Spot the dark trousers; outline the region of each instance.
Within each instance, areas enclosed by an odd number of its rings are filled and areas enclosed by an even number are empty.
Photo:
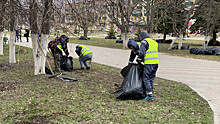
[[[28,43],[29,41],[29,37],[26,37],[27,41]]]
[[[22,42],[21,37],[21,35],[16,35],[15,43],[17,40],[18,42],[20,38],[20,42]]]
[[[55,72],[59,72],[61,69],[60,64],[61,56],[59,52],[60,51],[55,50],[51,53],[53,53],[54,59]]]
[[[147,92],[152,92],[153,90],[153,86],[154,80],[156,76],[156,73],[158,68],[158,64],[146,64],[145,66],[144,64],[143,79],[144,85]]]

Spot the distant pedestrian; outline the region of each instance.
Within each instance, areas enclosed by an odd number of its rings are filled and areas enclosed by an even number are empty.
[[[29,29],[26,29],[25,32],[24,37],[26,37],[27,41],[25,42],[29,42]]]
[[[82,45],[78,45],[77,47],[76,45],[76,50],[75,51],[79,57],[79,61],[81,66],[81,70],[84,70],[84,65],[87,67],[85,68],[89,70],[90,68],[89,64],[86,62],[89,61],[91,62],[93,54],[93,52],[88,48]]]
[[[17,29],[16,32],[16,36],[15,43],[17,40],[18,42],[20,38],[20,42],[22,42],[21,37],[21,29]]]
[[[3,41],[5,45],[8,41],[8,37],[7,39],[6,34],[4,34]]]

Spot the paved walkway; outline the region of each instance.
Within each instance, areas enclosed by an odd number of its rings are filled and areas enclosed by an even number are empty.
[[[191,87],[193,89],[205,99],[207,100],[214,112],[214,120],[215,124],[220,124],[220,75],[219,77],[220,71],[220,62],[211,61],[179,57],[166,55],[162,53],[159,53],[159,57],[160,61],[159,68],[157,73],[157,77],[159,77],[184,83]],[[130,52],[129,50],[125,50],[106,48],[92,46],[84,45],[89,47],[93,52],[94,53],[94,57],[93,62],[95,62],[115,67],[120,68],[122,68],[127,65],[128,60]],[[68,47],[69,47],[70,55],[74,57],[75,59],[78,56],[74,53],[75,49],[76,44],[69,44]],[[24,46],[28,47],[32,47],[31,43],[26,43],[21,42],[23,43],[18,43],[16,44]]]

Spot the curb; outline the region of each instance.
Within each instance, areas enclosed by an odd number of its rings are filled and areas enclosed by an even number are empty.
[[[207,99],[194,88],[193,88],[189,85],[188,85],[191,89],[197,92],[201,97],[207,101],[212,110],[214,114],[213,118],[214,116],[214,124],[219,124],[219,120],[218,116],[219,114],[217,110],[216,112],[216,108],[212,105],[208,99]]]

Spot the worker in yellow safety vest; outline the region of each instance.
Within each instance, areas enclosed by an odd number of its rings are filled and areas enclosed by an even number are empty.
[[[143,62],[144,63],[143,80],[144,88],[145,88],[147,92],[147,96],[143,99],[142,100],[146,101],[153,100],[153,87],[154,79],[156,76],[156,74],[158,67],[159,60],[158,55],[158,44],[155,40],[151,39],[148,33],[146,32],[141,32],[139,36],[139,40],[142,42],[139,45],[136,43],[137,45],[132,45],[130,44],[135,44],[134,42],[129,40],[128,45],[129,48],[133,50],[131,51],[136,51],[136,55],[138,55],[137,62],[139,63]],[[132,58],[130,55],[129,63],[134,61],[132,59]],[[138,45],[139,46],[139,49],[137,50],[138,47],[134,47]]]
[[[86,67],[86,69],[90,70],[90,67],[88,63],[86,62],[89,60],[91,62],[93,54],[93,53],[90,49],[85,46],[81,45],[77,45],[76,48],[75,52],[76,52],[79,57],[79,61],[81,66],[81,70],[84,70],[84,64]]]
[[[56,39],[56,41],[57,39],[59,43],[57,44],[54,50],[52,50],[53,56],[54,56],[55,68],[55,72],[59,72],[61,69],[61,63],[60,63],[62,58],[64,57],[63,52],[64,52],[67,58],[69,56],[68,47],[67,49],[67,44],[69,41],[69,37],[65,35],[62,35]],[[56,43],[55,41],[54,43]]]

